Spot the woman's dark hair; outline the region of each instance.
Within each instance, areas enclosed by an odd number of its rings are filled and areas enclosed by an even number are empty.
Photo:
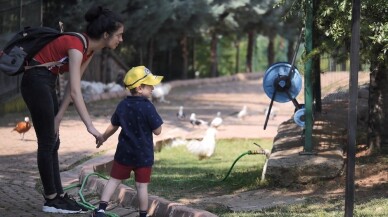
[[[87,11],[85,15],[85,19],[88,23],[86,29],[86,33],[90,38],[95,39],[99,39],[103,36],[104,32],[111,34],[118,30],[123,24],[123,19],[117,14],[108,9],[104,8],[101,6],[93,6]]]

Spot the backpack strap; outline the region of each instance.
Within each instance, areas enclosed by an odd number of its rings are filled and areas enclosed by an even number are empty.
[[[59,65],[63,64],[62,62],[56,61],[52,61],[54,62],[49,62],[37,65],[29,66],[25,66],[25,68],[24,66],[25,70],[27,70],[37,67],[44,67],[49,68]]]
[[[80,33],[76,32],[63,32],[65,33],[61,33],[67,35],[72,35],[78,37],[82,42],[84,46],[84,50],[83,53],[85,54],[87,52],[88,46],[88,41],[84,35]]]

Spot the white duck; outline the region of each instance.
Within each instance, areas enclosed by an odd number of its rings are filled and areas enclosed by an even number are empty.
[[[209,127],[206,131],[206,132],[202,140],[198,141],[199,140],[193,140],[189,141],[186,147],[187,147],[188,151],[198,156],[200,161],[201,160],[206,158],[210,158],[214,153],[216,145],[216,138],[217,129],[212,127]]]

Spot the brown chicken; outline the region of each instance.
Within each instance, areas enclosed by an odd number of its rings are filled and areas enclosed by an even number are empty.
[[[24,121],[18,122],[16,126],[12,131],[16,131],[21,134],[22,134],[22,140],[24,140],[24,135],[31,127],[31,123],[29,121],[29,117],[25,117]]]

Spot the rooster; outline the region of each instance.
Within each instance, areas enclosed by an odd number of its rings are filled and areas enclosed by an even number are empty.
[[[25,117],[24,121],[18,122],[14,129],[11,131],[16,131],[21,134],[22,134],[22,140],[24,140],[24,134],[29,131],[29,130],[31,127],[31,125],[29,121],[29,117]]]
[[[188,142],[187,146],[188,151],[198,156],[200,161],[201,160],[206,158],[210,158],[214,153],[216,146],[216,137],[217,129],[212,127],[209,127],[206,132],[202,140],[200,141],[196,140],[192,140]]]

